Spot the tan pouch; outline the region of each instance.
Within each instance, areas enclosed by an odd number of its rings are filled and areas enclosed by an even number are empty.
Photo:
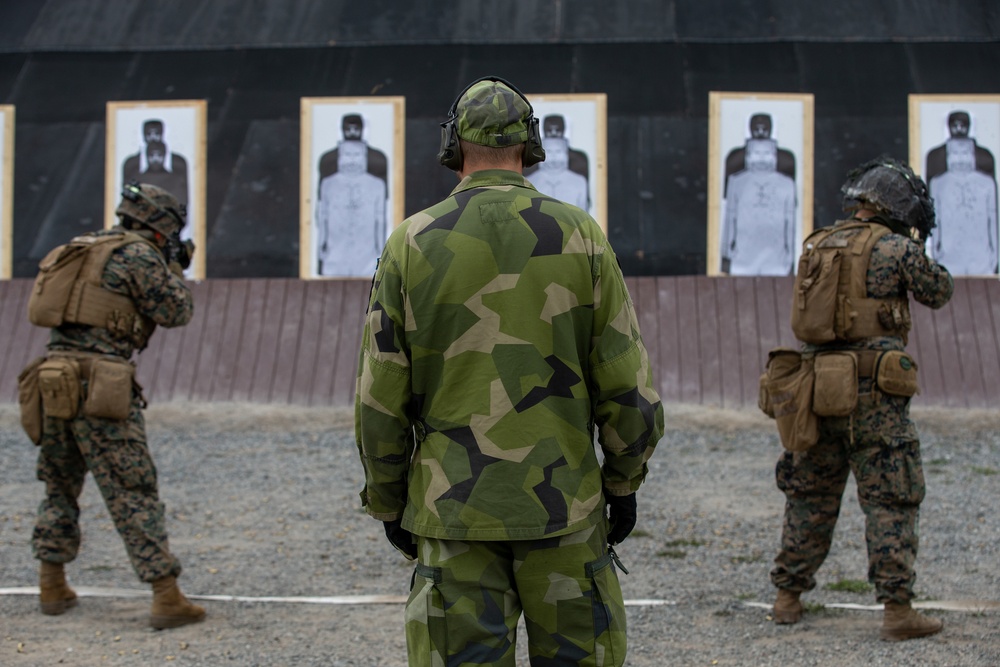
[[[90,417],[118,420],[124,420],[128,418],[130,410],[133,384],[134,366],[125,360],[109,358],[99,358],[93,360],[88,381],[87,395],[83,407],[84,414]]]
[[[18,378],[18,399],[20,410],[20,417],[22,428],[35,445],[39,445],[41,441],[43,418],[41,394],[39,389],[38,368],[46,358],[42,356],[36,358],[23,369]]]
[[[770,352],[766,375],[767,405],[775,419],[782,445],[789,451],[803,451],[813,446],[818,441],[818,419],[812,408],[814,383],[813,358],[803,358],[798,351],[786,348],[778,348]]]
[[[850,415],[857,405],[858,391],[857,358],[852,352],[827,352],[816,355],[814,363],[815,381],[813,396],[813,410],[819,417],[841,417]]]
[[[905,397],[911,397],[919,392],[917,373],[918,368],[916,362],[904,351],[888,351],[881,354],[876,362],[875,377],[875,383],[882,391],[888,394]]]
[[[60,419],[73,419],[78,413],[80,398],[79,365],[73,359],[62,357],[50,357],[38,365],[38,382],[44,414],[49,417]]]

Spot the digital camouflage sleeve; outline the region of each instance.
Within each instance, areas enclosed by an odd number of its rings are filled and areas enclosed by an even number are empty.
[[[631,302],[618,263],[599,226],[581,210],[538,193],[520,174],[492,169],[464,179],[447,200],[409,218],[390,236],[376,272],[362,341],[356,397],[356,439],[367,479],[361,498],[371,516],[385,521],[403,516],[403,526],[415,534],[444,539],[485,540],[532,539],[575,532],[603,520],[604,494],[626,495],[638,489],[646,473],[646,463],[663,431],[663,415]],[[595,428],[605,458],[602,466],[593,445]]]

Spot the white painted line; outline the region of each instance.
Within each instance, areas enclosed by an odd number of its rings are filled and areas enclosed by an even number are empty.
[[[261,597],[224,595],[200,595],[185,593],[188,599],[226,602],[287,603],[341,605],[392,604],[405,604],[407,596],[377,595],[332,596],[314,597],[303,596],[297,597],[277,597],[265,596]],[[128,598],[151,597],[151,591],[112,588],[73,587],[79,597]],[[30,586],[26,587],[0,588],[0,596],[27,595],[39,596],[39,587]],[[674,601],[651,599],[625,600],[625,606],[654,606],[677,605]]]
[[[979,613],[995,609],[1000,609],[1000,601],[980,600],[959,600],[949,601],[927,600],[912,601],[912,606],[917,609]],[[884,608],[883,604],[868,605],[849,603],[823,603],[822,607],[827,608],[882,612]],[[773,609],[773,603],[751,602],[743,602],[744,606],[766,609]]]

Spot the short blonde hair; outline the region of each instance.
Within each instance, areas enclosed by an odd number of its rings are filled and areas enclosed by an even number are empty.
[[[471,157],[475,162],[489,166],[500,168],[508,166],[512,163],[521,164],[525,147],[524,143],[501,147],[491,147],[473,143],[460,138],[460,145],[463,156],[467,160]]]

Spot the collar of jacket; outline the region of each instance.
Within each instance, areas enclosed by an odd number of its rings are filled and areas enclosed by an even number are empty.
[[[452,192],[452,196],[463,191],[475,188],[505,186],[514,186],[535,189],[523,175],[516,172],[502,169],[489,169],[477,171],[463,178]]]

